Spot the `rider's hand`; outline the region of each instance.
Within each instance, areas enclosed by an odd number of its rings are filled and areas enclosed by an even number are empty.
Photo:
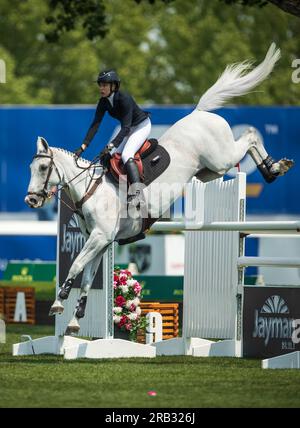
[[[111,159],[113,155],[116,150],[115,146],[111,143],[107,144],[103,151],[100,154],[100,160],[103,166],[108,167]]]
[[[112,156],[111,156],[110,152],[105,149],[100,153],[100,155],[99,157],[101,162],[104,167],[108,167]]]
[[[86,147],[83,143],[79,148],[75,150],[74,154],[77,158],[81,156],[81,155],[84,151]]]
[[[111,157],[115,152],[116,150],[116,148],[113,143],[108,143],[105,148],[104,150],[105,152],[110,154]]]

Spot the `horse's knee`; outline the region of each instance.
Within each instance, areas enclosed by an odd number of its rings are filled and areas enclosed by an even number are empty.
[[[84,281],[81,286],[81,292],[84,293],[88,294],[88,293],[90,289],[92,284],[92,280],[88,280],[90,281]]]

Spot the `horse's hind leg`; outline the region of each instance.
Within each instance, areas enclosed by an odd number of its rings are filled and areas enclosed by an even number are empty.
[[[268,183],[272,182],[279,176],[283,175],[294,165],[294,161],[285,158],[278,161],[276,161],[267,153],[259,136],[255,129],[251,126],[236,143],[238,144],[248,142],[249,146],[247,151],[253,159],[264,178]]]

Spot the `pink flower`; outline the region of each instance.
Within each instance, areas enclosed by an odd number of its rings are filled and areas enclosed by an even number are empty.
[[[133,289],[136,295],[139,295],[142,289],[141,285],[137,282],[136,283],[133,287]]]
[[[132,304],[129,309],[132,313],[133,312],[136,310],[136,306],[133,304]]]
[[[127,318],[124,314],[121,318],[120,322],[119,323],[119,327],[121,327],[127,323]]]
[[[122,274],[124,274],[128,276],[129,277],[133,276],[132,275],[130,271],[126,269],[123,269],[119,272]]]
[[[126,301],[124,297],[122,296],[117,296],[115,300],[115,302],[116,306],[121,307],[123,307],[125,305]]]
[[[117,287],[117,283],[115,280],[113,283],[113,288],[116,289]]]
[[[120,274],[119,279],[120,286],[121,285],[126,285],[127,279],[127,275],[123,274]]]

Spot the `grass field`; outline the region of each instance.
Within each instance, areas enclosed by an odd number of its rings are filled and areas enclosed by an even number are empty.
[[[59,407],[144,408],[161,408],[240,407],[300,407],[300,370],[261,370],[261,360],[247,359],[220,358],[158,357],[154,359],[132,359],[64,361],[62,357],[49,355],[21,357],[12,357],[11,350],[12,344],[19,342],[21,334],[29,334],[34,338],[53,334],[52,327],[24,326],[7,326],[7,344],[0,344],[0,407]],[[156,391],[157,396],[150,396],[146,393],[150,390]]]

